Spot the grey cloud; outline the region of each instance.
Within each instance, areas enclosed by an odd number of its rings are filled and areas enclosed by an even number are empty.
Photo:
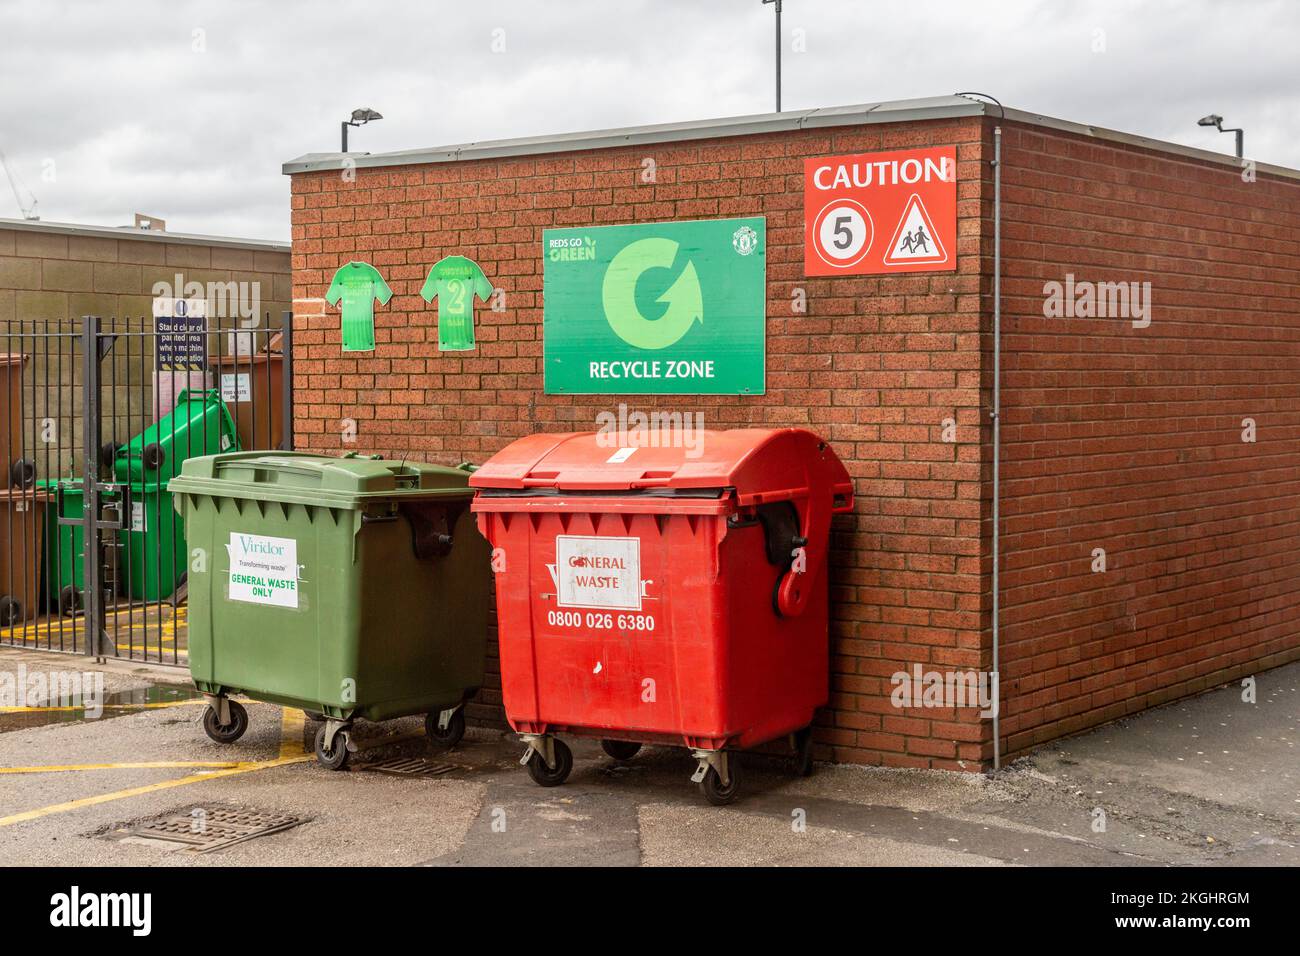
[[[288,235],[288,186],[279,164],[301,153],[337,149],[339,121],[356,106],[373,106],[387,118],[352,133],[352,147],[370,151],[767,111],[772,106],[772,13],[757,0],[609,0],[436,2],[89,2],[10,0],[0,13],[0,146],[40,202],[44,219],[123,225],[135,210],[163,216],[171,229],[285,239]],[[1212,111],[1247,129],[1247,153],[1262,161],[1300,167],[1300,149],[1288,128],[1299,114],[1293,47],[1300,23],[1297,5],[1266,0],[1229,3],[1021,0],[872,2],[785,0],[784,105],[799,108],[982,90],[1016,107],[1226,152],[1232,139],[1195,126],[1195,119]],[[0,183],[0,215],[17,215],[6,184]],[[807,49],[797,54],[788,45],[797,29]],[[55,182],[41,179],[45,161],[54,160]],[[201,30],[206,52],[194,52],[194,30]],[[493,53],[493,39],[504,37],[505,51]]]

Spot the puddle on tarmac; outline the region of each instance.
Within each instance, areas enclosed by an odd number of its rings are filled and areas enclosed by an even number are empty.
[[[196,689],[169,685],[156,685],[106,694],[103,698],[102,711],[96,719],[106,719],[139,713],[183,701],[201,699],[202,695]],[[39,709],[11,710],[0,709],[0,733],[55,724],[80,722],[86,720],[86,700],[79,695],[72,695],[53,706],[43,706]],[[92,713],[100,710],[97,704],[92,709]]]

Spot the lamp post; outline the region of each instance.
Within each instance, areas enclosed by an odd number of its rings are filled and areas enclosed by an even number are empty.
[[[1244,157],[1244,130],[1240,128],[1226,128],[1222,125],[1224,121],[1222,116],[1215,114],[1210,114],[1198,120],[1198,125],[1204,127],[1214,127],[1222,133],[1230,132],[1235,133],[1236,156],[1240,159]]]
[[[341,121],[342,153],[348,153],[348,126],[359,127],[371,121],[384,119],[381,114],[371,108],[361,108],[353,111],[349,120]]]
[[[782,0],[762,0],[763,5],[774,4],[775,8],[775,79],[776,101],[776,113],[781,112],[781,53],[782,41],[781,24]]]

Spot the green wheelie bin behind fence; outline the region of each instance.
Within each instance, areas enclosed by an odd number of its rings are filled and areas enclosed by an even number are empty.
[[[35,485],[39,490],[48,494],[50,502],[45,511],[44,576],[44,592],[50,607],[69,612],[81,608],[80,592],[84,589],[83,532],[80,526],[58,525],[58,518],[79,519],[83,516],[83,490],[81,480],[69,477],[61,479],[39,479]],[[54,501],[62,499],[60,508],[54,507]]]
[[[131,518],[117,535],[122,547],[119,570],[124,579],[127,593],[136,600],[155,601],[169,599],[186,570],[187,553],[183,518],[174,514],[167,482],[130,483]],[[61,512],[48,506],[45,513],[45,592],[50,607],[69,612],[81,609],[84,586],[83,531],[79,525],[58,525],[58,518],[81,519],[83,512],[83,491],[80,479],[41,479],[36,486],[49,494],[52,503],[59,498],[58,487],[61,481]]]
[[[351,456],[336,458],[296,452],[240,452],[190,459],[170,488],[192,552],[206,553],[206,561],[191,562],[189,577],[189,666],[199,691],[222,696],[238,691],[256,699],[325,714],[333,718],[378,720],[453,709],[474,693],[482,683],[490,596],[490,552],[469,511],[472,494],[465,469]]]
[[[125,578],[130,596],[136,600],[157,601],[169,599],[186,572],[187,552],[184,519],[173,512],[172,496],[168,482],[147,481],[130,483],[130,516],[118,533],[121,544],[120,573]]]
[[[163,483],[181,472],[184,461],[193,456],[209,455],[239,449],[235,424],[217,390],[182,389],[177,397],[175,407],[158,421],[150,425],[117,450],[114,461],[114,471],[118,481],[145,482],[151,492],[159,481]]]

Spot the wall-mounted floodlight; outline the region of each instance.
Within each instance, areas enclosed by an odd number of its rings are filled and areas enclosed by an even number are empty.
[[[353,111],[350,120],[341,122],[342,146],[342,153],[348,153],[348,126],[359,127],[371,121],[384,119],[380,113],[370,108],[360,108]]]
[[[1243,158],[1244,153],[1244,130],[1240,128],[1223,128],[1223,117],[1217,114],[1210,114],[1198,120],[1198,125],[1204,127],[1213,127],[1224,133],[1230,132],[1235,133],[1236,147],[1236,157]]]

